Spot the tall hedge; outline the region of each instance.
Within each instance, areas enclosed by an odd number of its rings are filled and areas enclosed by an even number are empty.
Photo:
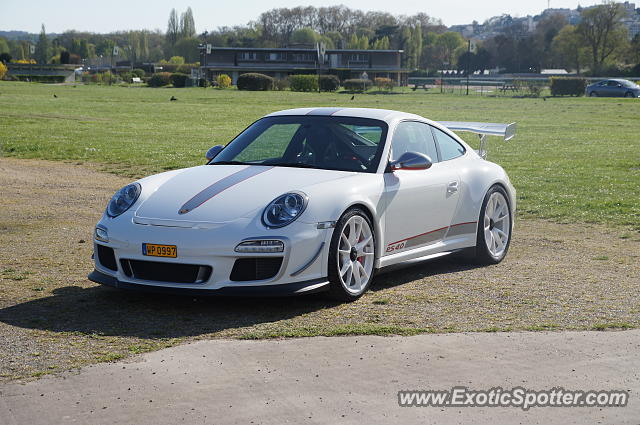
[[[182,88],[186,86],[186,82],[189,77],[187,74],[181,73],[172,73],[170,77],[171,82],[174,87],[178,88]]]
[[[367,79],[348,79],[343,82],[343,86],[347,91],[356,92],[362,92],[366,91],[370,89],[372,84],[371,80]]]
[[[160,87],[169,85],[171,82],[170,80],[171,74],[167,72],[159,72],[161,73],[156,73],[152,75],[149,79],[147,83],[150,87]]]
[[[318,75],[291,75],[289,78],[290,89],[293,91],[303,92],[307,92],[318,91]]]
[[[137,68],[135,69],[133,69],[132,72],[131,72],[134,77],[142,78],[145,76],[145,72],[143,69]]]
[[[583,78],[567,77],[550,77],[550,88],[552,96],[564,96],[562,95],[580,96],[584,95],[587,84],[587,80]]]
[[[272,90],[274,87],[274,79],[266,75],[258,73],[246,73],[239,76],[236,84],[239,90],[257,91],[261,91]]]
[[[318,82],[320,91],[327,92],[332,92],[337,91],[340,86],[340,81],[337,76],[333,75],[320,75],[318,78]]]

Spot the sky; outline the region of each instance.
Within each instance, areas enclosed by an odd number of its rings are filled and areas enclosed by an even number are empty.
[[[318,7],[343,4],[353,9],[386,11],[396,15],[409,15],[422,12],[442,20],[446,26],[470,23],[474,20],[481,22],[490,17],[505,14],[516,16],[536,15],[547,8],[548,0],[446,0],[423,0],[345,0],[341,1],[277,0],[266,1],[254,0],[242,0],[237,2],[225,0],[155,0],[151,1],[135,0],[78,1],[62,0],[0,0],[0,31],[20,30],[39,33],[41,24],[45,24],[47,32],[59,33],[69,29],[102,33],[120,30],[146,29],[151,30],[159,29],[164,32],[170,10],[175,7],[179,14],[189,6],[193,9],[197,32],[201,32],[223,26],[241,25],[256,19],[261,12],[277,7],[314,6]],[[575,8],[579,5],[586,6],[601,3],[601,0],[550,0],[552,8]]]

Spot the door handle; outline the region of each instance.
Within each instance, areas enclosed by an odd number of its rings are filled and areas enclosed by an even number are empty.
[[[458,181],[453,181],[455,182],[450,182],[447,187],[447,194],[451,195],[452,194],[456,193],[458,190]]]

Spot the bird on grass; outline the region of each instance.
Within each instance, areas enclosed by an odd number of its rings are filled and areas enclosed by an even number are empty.
[[[55,94],[52,95],[54,96],[52,97],[57,98],[57,95]]]
[[[351,98],[351,100],[354,100],[355,99],[355,95],[354,94]]]
[[[176,97],[172,96],[170,99],[170,101],[177,101],[178,99]]]

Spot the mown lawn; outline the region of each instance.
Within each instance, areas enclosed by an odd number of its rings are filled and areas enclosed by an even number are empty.
[[[245,92],[210,89],[154,89],[141,87],[69,86],[0,82],[0,134],[1,154],[6,156],[81,161],[102,164],[106,170],[131,177],[202,163],[205,150],[215,144],[224,144],[254,120],[271,111],[301,106],[349,106],[386,108],[416,113],[437,120],[457,120],[503,122],[518,122],[518,135],[511,143],[492,140],[489,157],[505,167],[518,191],[520,216],[552,219],[561,222],[591,222],[631,227],[640,231],[640,159],[638,138],[640,103],[639,99],[566,98],[530,99],[452,95],[419,91],[388,95],[380,94],[355,95],[341,93]],[[174,102],[168,101],[172,95],[179,99]],[[473,135],[464,137],[475,143]]]

